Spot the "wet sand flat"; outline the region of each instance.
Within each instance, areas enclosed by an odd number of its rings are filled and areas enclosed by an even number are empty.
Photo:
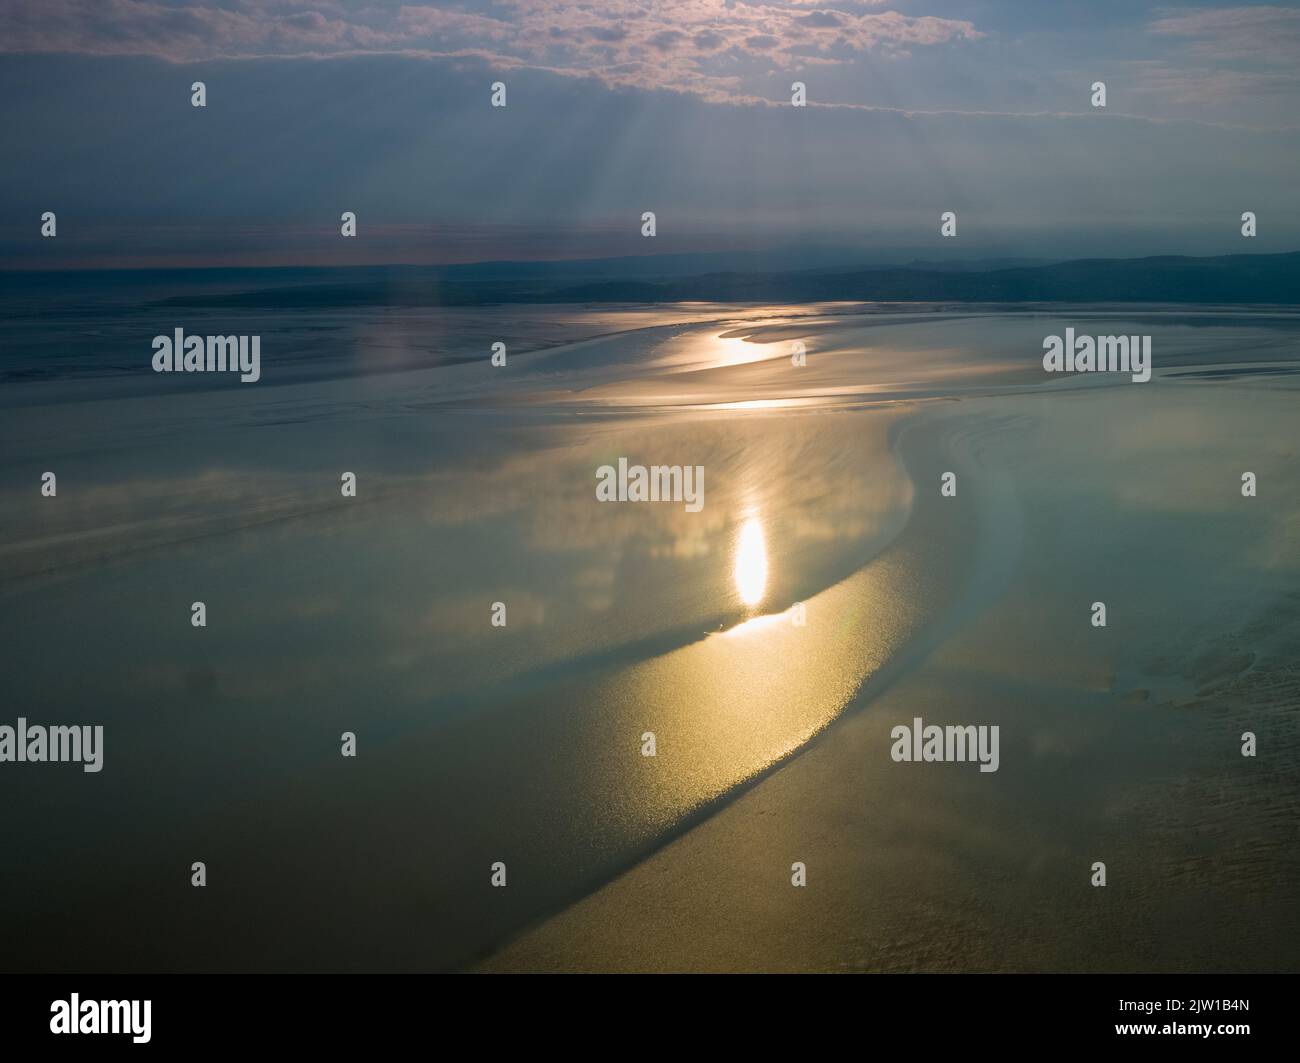
[[[176,394],[118,381],[127,397],[91,401],[44,380],[6,413],[0,438],[14,480],[35,483],[51,461],[60,470],[58,505],[9,491],[0,564],[5,687],[14,718],[105,727],[105,769],[97,775],[24,767],[0,777],[3,901],[26,917],[6,930],[3,954],[14,969],[239,970],[648,969],[1195,969],[1210,957],[1243,968],[1294,967],[1294,740],[1298,516],[1293,444],[1295,328],[1288,318],[1141,312],[1096,326],[1154,331],[1158,375],[1149,385],[1043,380],[1035,350],[1058,319],[995,312],[957,315],[835,306],[656,309],[593,322],[580,339],[519,356],[506,383],[452,349],[426,369]],[[889,728],[917,717],[937,723],[1000,725],[1000,770],[889,760]],[[704,467],[704,507],[599,503],[596,471],[620,459]],[[187,868],[199,858],[212,870],[197,907]],[[1239,734],[1258,731],[1261,756],[1241,758]],[[1105,891],[1087,886],[1094,859],[1110,868]],[[1242,469],[1259,476],[1260,497],[1241,498]],[[1096,599],[1111,609],[1104,631],[1088,623]],[[788,885],[794,860],[808,864],[808,887]],[[359,477],[355,500],[338,493],[344,469]],[[190,627],[193,601],[207,603],[208,628]],[[274,375],[275,336],[263,337],[267,380]],[[339,756],[343,731],[357,735],[359,756]],[[489,882],[496,861],[510,868],[506,889]],[[955,497],[939,494],[943,473],[957,474]],[[495,602],[509,607],[504,629],[490,624]],[[791,366],[797,338],[811,362]]]
[[[481,970],[729,971],[1280,971],[1300,965],[1295,712],[1300,708],[1300,590],[1297,586],[1299,488],[1274,430],[1294,406],[1296,394],[1181,389],[1167,391],[1153,432],[1150,407],[1130,393],[968,403],[947,435],[981,456],[968,488],[1001,473],[1013,486],[1013,496],[982,516],[1017,554],[1009,567],[995,549],[975,562],[995,571],[973,616],[891,688],[851,711],[816,743],[719,813],[592,896],[523,935],[481,965]],[[898,764],[890,759],[891,727],[913,720],[1001,725],[1000,771],[983,775],[971,764]],[[1237,464],[1248,453],[1277,496],[1265,514],[1237,491]],[[1257,760],[1241,757],[1242,734],[1249,729],[1270,752]],[[1110,606],[1108,627],[1091,629],[1088,609],[1097,597]],[[1107,864],[1106,888],[1090,885],[1094,860]],[[795,860],[807,867],[807,887],[790,885]]]

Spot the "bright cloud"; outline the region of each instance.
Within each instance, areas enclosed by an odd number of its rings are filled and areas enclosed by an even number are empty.
[[[849,62],[869,52],[899,58],[912,50],[982,37],[971,22],[873,9],[879,5],[857,2],[740,2],[736,0],[605,0],[599,5],[564,0],[493,0],[478,4],[370,6],[330,2],[203,3],[181,6],[147,0],[44,0],[0,10],[0,50],[15,52],[72,52],[107,55],[149,55],[180,62],[251,56],[330,56],[372,53],[483,55],[505,66],[529,66],[560,73],[595,76],[609,85],[675,89],[720,98],[733,94],[741,78],[749,74]]]

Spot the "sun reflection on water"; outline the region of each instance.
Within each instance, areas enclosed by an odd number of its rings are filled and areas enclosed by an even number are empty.
[[[751,517],[741,526],[737,539],[735,563],[733,575],[738,595],[745,606],[754,607],[762,601],[766,587],[768,571],[767,553],[763,528],[757,517]]]

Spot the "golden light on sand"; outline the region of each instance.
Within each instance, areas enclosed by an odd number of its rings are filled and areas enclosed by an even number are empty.
[[[741,527],[737,540],[734,579],[738,595],[746,606],[756,606],[763,598],[767,582],[768,564],[765,540],[761,523],[756,517],[750,517]]]

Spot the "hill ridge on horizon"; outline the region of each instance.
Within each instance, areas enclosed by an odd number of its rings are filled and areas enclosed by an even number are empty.
[[[170,281],[178,290],[149,298],[150,305],[220,308],[284,308],[355,307],[371,305],[445,307],[517,303],[836,302],[1147,302],[1245,304],[1290,304],[1300,302],[1300,254],[1299,250],[1207,256],[1155,255],[1132,258],[1088,258],[1006,266],[1007,259],[918,261],[902,265],[849,265],[777,270],[711,269],[695,272],[655,271],[652,256],[522,263],[479,263],[437,267],[403,266],[276,267],[187,270],[108,271],[30,272],[5,275],[13,287],[48,289],[98,283],[121,287],[154,279],[164,290]],[[205,280],[223,280],[234,286],[225,291],[185,290]],[[662,255],[680,266],[684,259],[715,261],[718,255]]]

